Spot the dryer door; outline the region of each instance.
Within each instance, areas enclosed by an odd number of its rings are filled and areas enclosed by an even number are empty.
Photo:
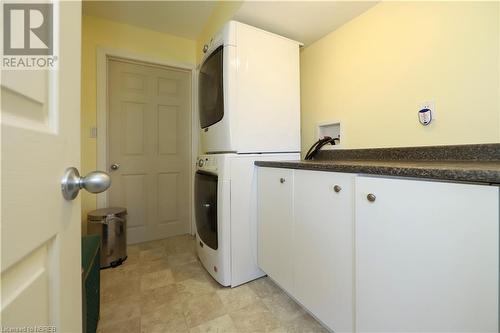
[[[199,73],[198,83],[199,85],[199,111],[200,127],[204,129],[222,120],[224,115],[223,59],[223,46],[221,45],[209,56],[201,66]]]
[[[200,170],[196,172],[195,179],[195,214],[197,230],[198,235],[203,242],[212,249],[217,250],[218,246],[218,235],[217,212],[217,198],[218,176]]]

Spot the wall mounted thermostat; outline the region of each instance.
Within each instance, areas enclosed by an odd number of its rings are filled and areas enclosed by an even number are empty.
[[[424,109],[419,110],[418,114],[419,120],[422,125],[426,126],[430,124],[432,120],[432,110],[428,108],[424,108]]]

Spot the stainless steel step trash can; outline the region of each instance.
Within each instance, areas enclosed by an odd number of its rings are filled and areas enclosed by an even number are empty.
[[[127,259],[126,240],[126,232],[127,212],[126,208],[118,207],[112,207],[108,208],[98,209],[88,213],[87,226],[87,234],[99,234],[101,237],[101,254],[100,267],[102,268],[115,267],[120,265]]]

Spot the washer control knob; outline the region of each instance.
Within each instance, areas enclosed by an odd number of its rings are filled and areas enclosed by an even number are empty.
[[[198,164],[199,167],[203,167],[204,165],[204,160],[203,159],[199,159]]]

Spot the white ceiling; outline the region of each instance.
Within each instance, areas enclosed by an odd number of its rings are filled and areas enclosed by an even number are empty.
[[[326,35],[357,16],[361,14],[376,4],[378,1],[245,1],[234,17],[237,20],[260,28],[298,41],[308,45]]]
[[[246,0],[235,14],[233,19],[273,32],[309,45],[375,5],[378,1],[283,1],[279,0],[269,1],[258,1]],[[101,1],[83,0],[83,11],[84,15],[90,15],[191,39],[196,39],[199,35],[213,11],[217,1]]]
[[[83,2],[83,14],[88,15],[95,16],[115,21],[191,39],[196,39],[203,29],[215,6],[216,1],[93,1],[87,0]]]

